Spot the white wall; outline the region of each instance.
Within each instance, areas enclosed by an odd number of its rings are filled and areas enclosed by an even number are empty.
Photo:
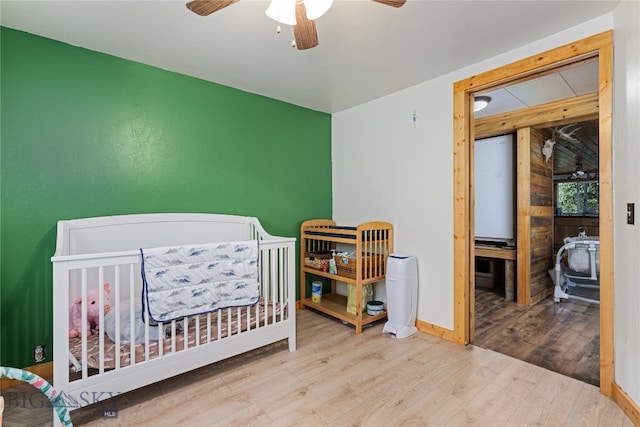
[[[333,217],[336,222],[347,225],[372,220],[388,221],[394,224],[396,253],[417,256],[419,275],[418,318],[448,328],[452,328],[453,290],[452,273],[453,269],[452,212],[453,191],[452,170],[452,93],[451,78],[439,78],[401,92],[334,115],[332,121]],[[417,116],[415,124],[412,117],[415,109]]]
[[[623,0],[614,11],[614,79],[613,144],[614,230],[614,271],[615,275],[614,304],[614,323],[615,381],[630,397],[634,402],[640,404],[640,187],[640,25],[640,3],[636,0]],[[635,225],[626,225],[626,203],[635,203],[636,212]]]
[[[596,19],[525,46],[390,95],[333,115],[332,124],[333,198],[333,219],[342,224],[355,224],[369,220],[385,220],[394,224],[396,253],[416,255],[418,260],[419,278],[418,319],[448,329],[453,329],[453,88],[454,82],[507,64],[521,59],[613,28],[613,14],[608,14]],[[414,110],[417,117],[413,120]]]

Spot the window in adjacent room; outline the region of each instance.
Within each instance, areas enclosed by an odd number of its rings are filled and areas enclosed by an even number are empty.
[[[597,216],[599,213],[599,186],[598,181],[571,181],[558,183],[556,196],[557,204],[557,215],[590,215]]]

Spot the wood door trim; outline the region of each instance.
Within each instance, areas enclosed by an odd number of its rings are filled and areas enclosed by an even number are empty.
[[[516,186],[517,190],[516,197],[517,201],[516,206],[517,249],[516,300],[518,304],[525,305],[530,305],[531,301],[530,295],[529,280],[531,276],[530,259],[531,214],[530,207],[531,191],[529,183],[530,182],[531,164],[530,136],[531,128],[526,127],[517,130],[517,177]],[[474,339],[471,335],[470,339]]]
[[[559,126],[578,121],[597,120],[599,108],[598,101],[598,92],[577,97],[563,100],[528,108],[475,120],[474,126],[477,139],[514,132],[521,128],[535,126],[543,124],[547,127]]]
[[[599,108],[599,126],[600,234],[601,248],[600,269],[601,273],[600,336],[600,391],[604,394],[611,396],[614,381],[613,360],[613,240],[612,159],[612,122],[613,31],[606,31],[471,77],[454,83],[453,141],[454,217],[453,253],[454,259],[454,341],[461,344],[469,344],[472,315],[470,296],[472,283],[470,268],[470,261],[474,255],[474,240],[471,234],[473,220],[470,205],[473,201],[470,189],[472,184],[471,165],[473,129],[471,125],[470,102],[474,92],[507,83],[559,65],[581,60],[590,56],[597,56],[599,63],[599,88],[598,92]]]

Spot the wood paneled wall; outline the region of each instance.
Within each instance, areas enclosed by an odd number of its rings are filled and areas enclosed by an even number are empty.
[[[565,216],[556,216],[554,224],[554,251],[558,251],[562,247],[564,238],[570,236],[577,236],[579,227],[583,226],[589,236],[599,236],[599,217],[587,217]]]
[[[553,292],[553,283],[547,271],[553,266],[553,187],[552,162],[545,162],[541,149],[544,143],[544,137],[540,132],[529,127],[523,127],[517,131],[517,253],[517,304],[532,305],[537,303]]]
[[[553,267],[553,177],[552,162],[545,162],[542,152],[542,147],[544,143],[544,137],[540,132],[531,128],[526,128],[522,131],[530,131],[530,165],[529,172],[530,194],[529,202],[530,222],[530,234],[529,238],[530,246],[529,260],[530,264],[530,297],[529,304],[535,304],[545,298],[553,292],[553,283],[547,271]]]

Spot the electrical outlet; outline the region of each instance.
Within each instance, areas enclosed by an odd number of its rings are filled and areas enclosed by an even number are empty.
[[[629,224],[633,225],[635,222],[635,204],[633,203],[627,203],[627,224]]]
[[[42,344],[33,347],[33,358],[34,362],[38,363],[44,361],[46,358],[46,345]]]

